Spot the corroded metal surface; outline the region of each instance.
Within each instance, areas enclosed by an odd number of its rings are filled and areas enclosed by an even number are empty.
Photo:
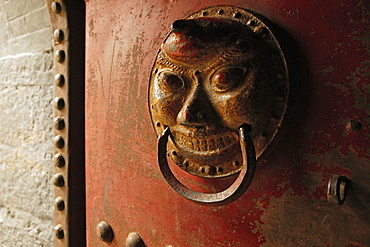
[[[238,137],[238,127],[245,123],[252,126],[251,136],[254,141],[258,158],[262,154],[275,136],[281,125],[287,106],[289,88],[287,67],[281,48],[269,27],[252,13],[240,8],[228,6],[217,6],[199,10],[184,19],[177,20],[171,25],[172,31],[162,44],[151,74],[149,100],[152,120],[158,136],[167,125],[172,131],[169,155],[178,166],[192,174],[204,177],[221,177],[233,174],[241,170],[242,163]]]
[[[370,178],[369,87],[369,10],[368,1],[361,0],[327,1],[309,0],[245,1],[227,0],[222,2],[213,0],[193,1],[160,0],[156,1],[110,1],[88,0],[87,5],[86,121],[87,135],[87,240],[89,246],[103,246],[96,234],[96,225],[103,220],[109,221],[116,235],[110,246],[125,246],[127,236],[132,232],[139,234],[146,246],[362,246],[370,246],[369,231],[370,223]],[[292,85],[292,106],[284,135],[270,156],[259,160],[254,180],[246,193],[233,203],[216,207],[193,203],[179,196],[164,180],[157,165],[156,139],[148,106],[149,77],[158,49],[167,35],[169,26],[175,21],[186,17],[200,9],[221,4],[233,5],[252,10],[269,19],[274,25],[276,35],[286,56],[290,73],[289,78]],[[207,193],[221,191],[232,183],[235,176],[212,179],[193,176],[173,164],[172,171],[187,187]],[[349,178],[345,202],[341,206],[327,202],[327,189],[329,177],[340,174]]]

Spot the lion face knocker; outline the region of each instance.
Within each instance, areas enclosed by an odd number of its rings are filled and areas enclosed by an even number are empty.
[[[286,111],[289,87],[286,63],[279,44],[267,25],[250,12],[236,7],[218,6],[201,10],[184,19],[175,21],[171,27],[171,31],[161,46],[151,73],[149,95],[150,110],[154,126],[159,136],[167,126],[171,131],[167,154],[179,167],[192,174],[203,177],[224,177],[240,171],[242,164],[238,128],[245,123],[251,126],[250,135],[254,145],[256,156],[260,156],[275,136],[281,124]]]

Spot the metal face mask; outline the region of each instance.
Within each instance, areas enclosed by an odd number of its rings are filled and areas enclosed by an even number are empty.
[[[240,149],[238,129],[243,123],[252,126],[250,134],[254,144],[257,157],[261,155],[275,136],[285,114],[288,96],[288,75],[285,60],[279,45],[268,27],[259,19],[247,11],[234,7],[223,7],[221,13],[216,6],[197,12],[185,19],[175,21],[171,26],[172,30],[163,43],[157,57],[151,73],[149,95],[150,110],[154,126],[158,135],[162,133],[165,127],[169,127],[171,131],[168,154],[177,165],[189,173],[203,177],[223,177],[240,171],[242,163]]]

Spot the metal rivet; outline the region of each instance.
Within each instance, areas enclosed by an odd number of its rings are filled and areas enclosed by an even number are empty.
[[[53,12],[58,14],[61,13],[62,9],[62,6],[57,2],[52,2],[51,7],[51,8]]]
[[[57,239],[63,239],[64,237],[64,231],[62,225],[59,224],[55,226],[54,229],[55,235]]]
[[[54,100],[54,105],[56,109],[61,110],[65,107],[65,103],[64,99],[59,97],[55,97]]]
[[[348,182],[348,178],[346,176],[338,175],[333,175],[329,180],[327,194],[327,198],[329,202],[334,203],[340,205],[344,203],[346,194],[346,190]]]
[[[256,26],[258,27],[255,27],[253,31],[254,31],[255,34],[259,36],[263,36],[265,32],[265,28],[261,26]]]
[[[64,167],[65,165],[65,159],[62,154],[58,153],[59,154],[55,154],[54,157],[54,162],[55,166],[60,167]]]
[[[58,117],[54,118],[54,128],[58,130],[61,130],[65,128],[65,122],[63,117]]]
[[[60,29],[56,29],[53,34],[54,41],[56,42],[60,42],[64,40],[64,32],[61,30]]]
[[[186,169],[189,165],[189,161],[188,160],[184,160],[183,163],[183,165]]]
[[[58,135],[54,137],[54,145],[58,148],[60,149],[64,147],[65,146],[65,142],[63,137],[59,135]]]
[[[56,61],[60,63],[64,62],[65,58],[65,52],[62,50],[57,50],[55,53],[55,57]]]
[[[65,203],[62,197],[56,197],[54,203],[55,201],[55,208],[59,211],[63,211],[65,208]]]
[[[65,79],[63,75],[61,74],[56,74],[54,78],[54,82],[56,86],[61,87],[64,85],[65,81]]]
[[[248,20],[247,25],[254,26],[252,27],[256,26],[256,21],[254,20]]]
[[[241,17],[241,13],[237,12],[235,13],[234,13],[233,17],[236,18],[240,18]]]
[[[240,164],[241,163],[237,160],[236,160],[232,162],[233,166],[238,167]]]
[[[362,126],[361,122],[360,122],[356,120],[350,120],[347,124],[347,130],[350,131],[360,131],[362,128]]]
[[[52,180],[53,184],[57,187],[63,187],[65,183],[63,175],[59,173],[55,173],[57,174],[54,174]]]
[[[126,239],[126,247],[145,247],[145,245],[141,237],[136,233],[132,232],[133,233],[130,233]]]
[[[109,223],[105,221],[101,221],[97,226],[96,229],[97,235],[102,241],[107,242],[112,242],[114,237],[114,233],[112,228],[110,224]]]

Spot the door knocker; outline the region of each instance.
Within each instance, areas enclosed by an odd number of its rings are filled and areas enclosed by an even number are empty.
[[[159,138],[158,145],[158,161],[162,172],[167,182],[181,195],[191,200],[202,203],[221,204],[229,203],[242,195],[247,189],[253,177],[257,158],[261,156],[277,134],[286,112],[289,90],[288,72],[284,56],[279,44],[269,27],[261,20],[249,11],[237,7],[227,6],[217,6],[200,10],[183,19],[175,21],[171,27],[171,31],[162,44],[151,72],[149,92],[150,111],[154,127]],[[180,183],[174,176],[168,166],[167,155],[182,169],[193,175],[209,178],[218,178],[238,173],[238,177],[230,188],[216,194],[206,194],[191,190]]]

